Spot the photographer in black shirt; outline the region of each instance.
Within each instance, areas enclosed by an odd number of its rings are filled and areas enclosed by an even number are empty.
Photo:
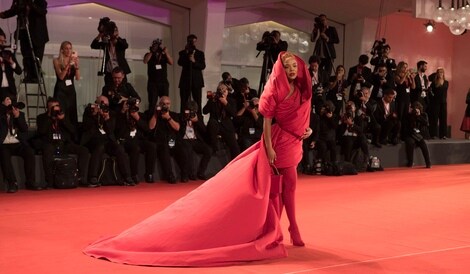
[[[102,95],[107,97],[109,101],[109,106],[112,111],[117,112],[121,111],[121,104],[129,98],[132,97],[138,99],[140,102],[141,98],[140,97],[131,84],[127,82],[124,71],[119,67],[115,67],[112,72],[112,84],[105,85],[102,89]]]
[[[149,49],[150,51],[146,53],[143,60],[144,64],[147,64],[147,73],[148,79],[147,84],[147,88],[149,107],[148,109],[153,111],[157,102],[160,97],[169,95],[169,83],[167,75],[167,65],[173,65],[173,59],[169,53],[167,47],[162,46],[162,39],[155,39],[152,43]]]
[[[131,176],[134,182],[135,183],[139,183],[138,172],[140,161],[140,154],[141,152],[145,154],[145,181],[152,184],[154,180],[153,174],[155,169],[156,157],[156,145],[145,137],[149,132],[148,122],[144,118],[144,114],[139,111],[139,105],[140,101],[137,98],[131,97],[128,100],[122,103],[121,110],[117,115],[117,120],[119,121],[116,125],[116,136],[119,142],[124,148],[128,154],[130,163]]]
[[[260,84],[258,94],[261,94],[267,79],[271,73],[274,63],[277,59],[280,52],[287,51],[288,45],[286,41],[281,40],[281,33],[277,30],[273,30],[272,32],[266,31],[263,35],[261,41],[257,43],[256,50],[259,51],[258,55],[264,50],[263,59],[263,63],[262,70],[260,78]]]
[[[74,137],[77,133],[75,128],[62,110],[59,101],[54,98],[49,98],[47,101],[47,112],[44,113],[37,116],[37,137],[40,143],[39,145],[43,153],[43,163],[47,187],[50,188],[53,186],[53,172],[52,168],[54,159],[54,156],[59,156],[67,154],[76,154],[78,158],[79,183],[84,183],[86,178],[86,173],[90,158],[88,149],[86,147],[79,145],[74,142]]]

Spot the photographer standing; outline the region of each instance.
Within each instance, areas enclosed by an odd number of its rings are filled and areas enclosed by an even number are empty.
[[[146,136],[149,132],[148,122],[144,118],[144,114],[139,111],[139,105],[140,101],[136,98],[130,97],[127,101],[123,102],[121,109],[117,116],[117,120],[121,122],[116,124],[116,136],[121,144],[129,155],[131,176],[135,183],[141,182],[138,176],[138,171],[141,152],[145,154],[145,181],[149,183],[154,183],[153,174],[155,169],[156,157],[156,146],[152,141],[147,140]]]
[[[184,50],[179,52],[178,65],[182,66],[182,70],[179,83],[181,102],[180,100],[181,112],[183,112],[185,106],[191,97],[199,106],[198,112],[201,112],[202,88],[204,85],[204,80],[202,72],[206,66],[204,52],[196,48],[197,36],[191,33],[187,38],[187,43]]]
[[[414,150],[415,146],[419,146],[422,152],[425,162],[427,168],[431,168],[431,163],[429,153],[425,139],[429,139],[429,133],[428,129],[429,125],[428,115],[424,112],[423,107],[420,102],[414,102],[412,106],[412,110],[408,115],[409,123],[405,127],[405,138],[407,161],[407,167],[412,167],[414,163],[413,162]]]
[[[334,45],[339,43],[339,39],[337,31],[335,27],[328,25],[326,14],[322,14],[317,17],[313,20],[315,21],[311,36],[311,41],[315,42],[315,46],[313,54],[321,58],[321,64],[320,64],[324,71],[331,75],[333,68],[333,62],[336,57],[336,53]]]
[[[54,97],[62,104],[62,109],[74,127],[78,129],[78,124],[77,103],[76,92],[74,84],[74,80],[80,80],[79,60],[77,54],[72,49],[72,44],[68,41],[61,42],[60,52],[58,58],[53,59],[53,64],[56,74],[57,80],[54,89]],[[73,140],[78,140],[77,136],[72,136]]]
[[[149,49],[151,52],[146,53],[143,60],[144,64],[147,64],[147,73],[148,77],[147,88],[148,96],[149,110],[154,110],[159,97],[165,96],[169,96],[169,83],[167,75],[167,65],[173,65],[173,59],[169,53],[167,47],[162,46],[162,39],[155,39]]]
[[[3,172],[4,180],[8,182],[7,193],[13,193],[18,191],[18,185],[16,176],[11,161],[11,156],[15,155],[22,156],[24,163],[24,172],[26,179],[26,188],[34,190],[42,190],[42,187],[35,185],[35,162],[34,151],[28,143],[27,141],[28,127],[24,113],[19,110],[26,106],[22,103],[13,103],[11,99],[8,95],[1,95],[0,114],[0,162]]]
[[[90,150],[91,156],[88,175],[89,176],[88,185],[90,187],[96,187],[100,186],[98,179],[99,171],[105,153],[116,158],[118,168],[120,172],[125,179],[124,185],[133,186],[136,184],[130,176],[129,163],[128,155],[125,152],[124,148],[118,143],[114,132],[116,125],[116,113],[110,110],[108,98],[104,96],[98,96],[94,104],[87,106],[83,115],[83,127],[84,131],[81,140],[81,144],[85,146]]]
[[[79,145],[74,142],[74,138],[77,134],[76,129],[66,117],[66,113],[63,112],[59,100],[55,98],[49,98],[47,101],[47,112],[44,113],[37,116],[37,134],[43,154],[43,164],[46,182],[48,188],[53,187],[53,183],[54,178],[52,169],[54,160],[54,155],[58,156],[70,153],[78,156],[79,183],[85,182],[86,176],[85,172],[89,163],[89,152],[87,148]]]
[[[111,21],[108,17],[100,18],[98,29],[99,35],[92,41],[91,46],[92,49],[100,49],[104,50],[104,71],[100,71],[99,75],[104,74],[105,85],[109,85],[113,82],[112,75],[113,68],[120,67],[124,73],[124,76],[132,73],[125,57],[125,51],[128,47],[127,41],[119,36],[119,32],[115,22]]]
[[[5,34],[1,28],[0,29],[0,81],[1,85],[0,92],[0,96],[4,96],[8,95],[16,101],[17,92],[15,83],[14,74],[21,75],[23,69],[21,68],[12,52],[6,49],[5,50],[6,38]]]
[[[270,74],[271,74],[274,63],[278,58],[278,55],[283,51],[287,51],[288,45],[286,41],[281,40],[281,33],[277,30],[273,30],[272,32],[266,31],[262,37],[262,41],[258,42],[256,48],[259,52],[264,51],[263,58],[263,63],[261,75],[260,80],[260,84],[258,92],[260,95],[263,90],[263,88]]]
[[[102,89],[102,95],[107,97],[109,101],[109,105],[111,110],[117,112],[121,111],[121,103],[125,101],[129,98],[137,98],[140,102],[141,98],[130,83],[128,83],[124,72],[122,68],[117,67],[112,70],[112,83],[105,85]]]
[[[387,71],[391,76],[392,80],[393,79],[393,75],[397,66],[394,59],[389,57],[389,56],[391,49],[390,45],[386,44],[386,39],[381,39],[383,40],[376,40],[373,45],[371,52],[372,57],[370,61],[370,64],[374,66],[374,74],[378,69],[381,65],[385,65],[387,69]]]
[[[25,74],[24,83],[38,83],[38,77],[35,66],[36,62],[38,62],[39,73],[41,73],[41,63],[44,55],[45,45],[49,40],[46,17],[47,11],[47,2],[44,0],[13,0],[11,8],[8,10],[0,12],[0,18],[9,18],[17,15],[17,27],[18,37],[20,41],[21,51],[23,58],[23,65]],[[32,45],[30,44],[27,29],[26,27],[28,27]],[[35,57],[39,60],[34,60],[33,55],[33,51]]]

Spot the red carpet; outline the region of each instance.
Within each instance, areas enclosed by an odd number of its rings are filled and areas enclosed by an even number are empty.
[[[384,172],[366,173],[355,176],[332,177],[318,176],[301,176],[297,190],[298,219],[303,238],[306,243],[306,248],[295,248],[288,245],[289,257],[281,260],[263,261],[227,267],[205,268],[171,268],[127,266],[87,257],[80,252],[87,244],[104,235],[115,234],[158,211],[198,186],[201,182],[172,185],[162,183],[150,184],[142,183],[135,187],[103,187],[95,189],[52,190],[40,192],[21,190],[15,194],[0,193],[0,273],[87,273],[91,274],[108,273],[330,273],[467,273],[470,265],[470,164],[465,165],[435,166],[431,169],[418,168],[408,169],[388,169]],[[283,216],[282,224],[286,241],[288,241],[286,216]]]

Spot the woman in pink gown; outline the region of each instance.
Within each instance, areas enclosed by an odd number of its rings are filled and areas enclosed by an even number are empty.
[[[305,63],[298,57],[290,53],[281,52],[272,73],[260,99],[259,109],[265,118],[263,141],[256,143],[233,160],[213,178],[163,210],[117,235],[101,239],[85,248],[84,253],[90,256],[125,264],[159,266],[210,266],[225,265],[258,260],[287,257],[287,253],[283,244],[278,211],[280,200],[284,204],[290,224],[289,230],[294,245],[303,246],[295,219],[294,199],[296,180],[296,167],[302,156],[302,139],[310,135],[312,130],[308,128],[309,121],[311,92],[311,80]],[[275,165],[283,176],[283,191],[281,199],[270,199],[271,177],[271,164]],[[271,124],[273,117],[276,122]]]

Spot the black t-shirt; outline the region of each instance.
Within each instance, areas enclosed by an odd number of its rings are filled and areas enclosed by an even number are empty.
[[[168,82],[167,77],[167,68],[168,60],[166,54],[162,54],[161,52],[156,52],[158,53],[152,53],[152,57],[150,59],[147,64],[148,68],[147,72],[148,76],[148,81],[161,83],[162,81],[167,82]]]

